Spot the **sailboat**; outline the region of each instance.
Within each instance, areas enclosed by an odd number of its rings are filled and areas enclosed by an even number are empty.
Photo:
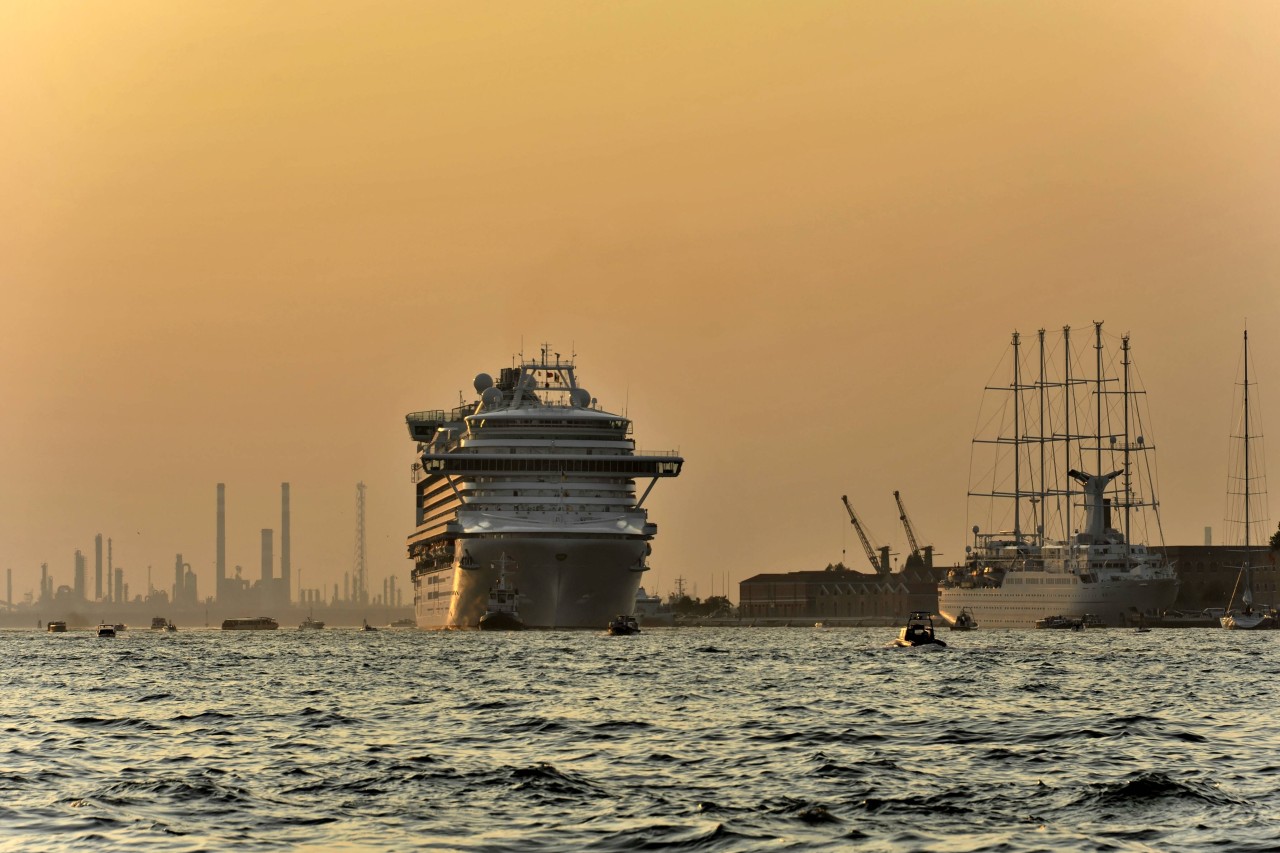
[[[1236,459],[1235,470],[1229,475],[1228,502],[1229,525],[1233,502],[1240,497],[1241,515],[1237,516],[1243,526],[1243,558],[1225,615],[1220,618],[1222,628],[1247,630],[1266,629],[1276,627],[1275,612],[1255,607],[1253,595],[1251,569],[1253,543],[1252,528],[1265,517],[1265,474],[1260,465],[1261,455],[1250,445],[1262,437],[1252,422],[1249,394],[1250,389],[1248,335],[1245,329],[1244,336],[1242,366],[1243,371],[1241,433],[1232,437],[1240,440],[1240,454]],[[1240,593],[1240,609],[1232,609],[1238,589]],[[1259,496],[1254,490],[1254,480],[1261,482],[1262,492]],[[1241,491],[1236,491],[1237,484],[1241,487]]]
[[[1120,338],[1119,354],[1104,344],[1101,322],[1093,326],[1091,354],[1071,341],[1070,327],[1064,327],[1060,341],[1049,340],[1040,329],[1033,357],[1024,356],[1021,335],[1013,332],[1009,379],[987,386],[993,407],[984,407],[974,445],[969,496],[985,524],[972,526],[973,543],[965,547],[965,563],[950,569],[939,585],[939,613],[951,623],[966,611],[988,628],[1026,628],[1081,624],[1123,626],[1142,614],[1155,615],[1174,604],[1179,584],[1176,573],[1157,545],[1162,541],[1152,462],[1155,446],[1144,426],[1143,390],[1138,386],[1127,333]]]

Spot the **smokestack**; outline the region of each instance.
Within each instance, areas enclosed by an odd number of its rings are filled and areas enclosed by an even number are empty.
[[[273,577],[273,529],[261,529],[261,580],[265,589]]]
[[[102,600],[103,592],[103,537],[100,533],[95,536],[95,590],[94,601]]]
[[[113,587],[113,581],[114,575],[112,553],[112,539],[108,538],[107,543],[107,584],[106,597],[108,601],[114,600],[112,591]]]
[[[1212,527],[1207,525],[1204,529],[1204,546],[1212,546]]]
[[[86,561],[84,556],[81,551],[77,549],[75,553],[75,565],[73,579],[73,583],[74,593],[77,600],[84,600],[86,596]]]
[[[217,487],[216,536],[216,569],[214,595],[218,599],[222,599],[226,570],[225,545],[225,484],[218,482]]]
[[[123,568],[115,568],[114,571],[115,587],[114,585],[115,602],[120,603],[127,600],[127,593],[123,581]]]
[[[183,564],[182,553],[176,554],[174,583],[173,590],[172,602],[176,607],[184,598],[183,594],[185,586],[184,581]]]
[[[285,593],[286,602],[291,600],[290,534],[290,483],[284,482],[281,486],[281,510],[282,514],[281,525],[281,578]]]
[[[7,569],[7,594],[6,599],[8,603],[7,609],[12,612],[13,608],[12,574],[12,568]]]

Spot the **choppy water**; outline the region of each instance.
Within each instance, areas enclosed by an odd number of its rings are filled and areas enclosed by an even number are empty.
[[[0,633],[0,850],[273,850],[841,850],[1274,850],[1280,847],[1280,717],[1274,710],[1280,634],[1196,630],[949,633],[949,649],[888,650],[891,629],[752,629],[654,629],[629,638],[590,633],[264,632],[129,632],[112,641],[81,634]]]

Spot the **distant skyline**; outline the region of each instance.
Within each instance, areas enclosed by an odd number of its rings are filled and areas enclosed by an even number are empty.
[[[1263,429],[1280,426],[1280,75],[1280,5],[1264,2],[963,4],[729,3],[577,4],[177,4],[146,0],[107,6],[16,2],[0,6],[0,490],[0,569],[12,568],[15,599],[37,589],[43,561],[59,585],[72,585],[76,550],[93,560],[95,533],[110,538],[132,592],[169,582],[176,552],[192,565],[203,598],[214,587],[216,483],[227,487],[227,565],[257,576],[260,530],[279,527],[281,482],[292,484],[291,567],[306,587],[338,585],[354,563],[356,482],[364,481],[370,587],[391,573],[409,590],[404,541],[414,518],[406,412],[455,406],[478,372],[494,372],[544,341],[578,356],[580,379],[605,408],[632,416],[638,448],[680,450],[685,472],[658,485],[645,504],[659,529],[644,586],[667,594],[679,576],[703,598],[756,573],[866,564],[839,497],[846,493],[877,541],[907,553],[892,494],[899,489],[920,537],[950,563],[964,552],[970,445],[983,393],[1013,333],[1104,323],[1109,335],[1130,333],[1152,416],[1166,542],[1199,545],[1209,525],[1221,542],[1240,330],[1248,323]]]

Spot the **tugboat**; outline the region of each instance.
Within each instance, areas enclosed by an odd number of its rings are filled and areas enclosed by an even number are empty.
[[[478,625],[479,630],[519,630],[525,627],[518,613],[518,589],[507,586],[505,581],[508,562],[505,551],[496,564],[499,572],[497,582],[491,587],[485,614],[480,617]]]
[[[633,616],[621,614],[615,617],[609,624],[607,628],[608,633],[612,635],[631,635],[641,632],[637,621]]]
[[[931,613],[926,611],[913,611],[910,615],[906,625],[902,628],[899,635],[894,641],[894,645],[900,647],[912,647],[934,645],[945,647],[946,643],[936,637]]]
[[[975,629],[979,626],[976,620],[967,608],[963,608],[950,627],[952,631],[967,631]]]

